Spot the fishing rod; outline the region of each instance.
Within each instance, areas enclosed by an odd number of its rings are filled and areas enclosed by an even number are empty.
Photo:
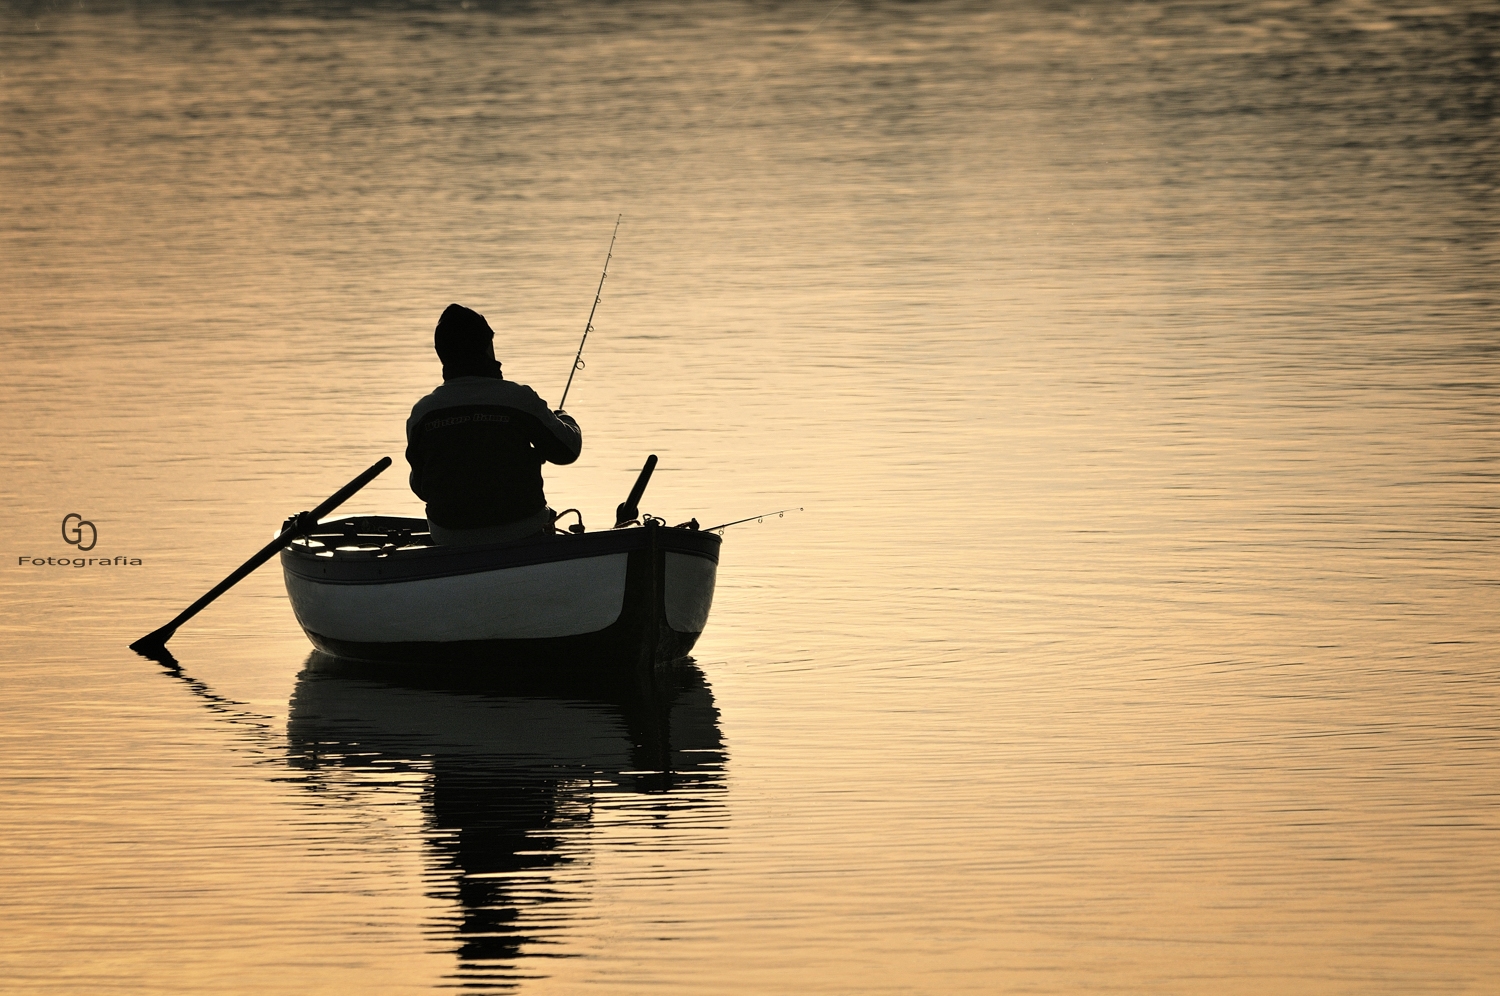
[[[795,507],[761,514],[707,528],[705,532],[716,532],[734,525],[740,524],[752,521],[762,521],[765,517],[773,515],[779,517],[783,517],[786,512],[800,511],[805,510],[801,507]]]
[[[602,287],[607,275],[607,271],[622,214],[617,216],[617,221],[612,235],[603,270],[596,294],[577,354],[561,400],[557,408],[560,411],[564,409],[567,395],[576,372],[585,366],[581,358],[582,353],[589,333],[592,329],[592,320],[602,296]]]

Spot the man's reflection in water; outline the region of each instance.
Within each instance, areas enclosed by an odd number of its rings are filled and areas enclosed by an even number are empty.
[[[506,987],[521,981],[515,965],[523,956],[545,954],[550,934],[574,916],[546,870],[569,863],[563,846],[591,822],[595,798],[606,792],[650,793],[648,806],[657,817],[717,810],[724,760],[716,710],[703,673],[689,660],[644,676],[617,678],[586,674],[559,674],[502,684],[459,673],[413,675],[390,669],[374,670],[314,652],[297,681],[288,722],[289,762],[304,772],[309,789],[337,788],[352,800],[390,785],[388,777],[360,778],[353,768],[397,778],[408,772],[425,772],[426,839],[436,857],[443,891],[457,898],[461,918],[457,926],[463,986]]]

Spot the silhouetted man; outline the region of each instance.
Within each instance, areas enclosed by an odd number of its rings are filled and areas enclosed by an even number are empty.
[[[574,419],[561,411],[554,413],[530,387],[503,379],[493,348],[493,332],[482,315],[454,303],[444,311],[435,329],[435,348],[443,364],[443,384],[416,404],[407,423],[407,459],[411,466],[410,487],[426,502],[427,518],[434,541],[445,545],[504,542],[538,534],[551,534],[555,515],[547,506],[540,467],[545,461],[563,465],[573,463],[581,452],[581,432]]]

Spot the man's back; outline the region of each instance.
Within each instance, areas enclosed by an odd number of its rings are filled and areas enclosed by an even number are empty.
[[[451,528],[473,528],[515,521],[542,511],[546,503],[540,469],[543,462],[566,464],[576,461],[581,450],[581,433],[571,417],[554,415],[530,387],[514,382],[490,377],[466,376],[449,380],[416,404],[407,423],[407,458],[412,467],[410,482],[413,491],[427,503],[429,521]]]

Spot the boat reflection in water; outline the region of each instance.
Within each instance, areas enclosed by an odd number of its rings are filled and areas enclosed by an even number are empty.
[[[548,953],[549,937],[578,914],[559,879],[583,848],[593,845],[600,802],[627,794],[631,812],[649,812],[651,820],[631,819],[632,833],[659,834],[663,822],[713,826],[719,819],[724,754],[714,702],[703,674],[690,659],[633,678],[565,674],[497,687],[456,673],[414,675],[395,669],[376,670],[315,652],[300,675],[292,697],[287,732],[289,759],[305,787],[356,802],[387,803],[391,787],[418,780],[423,807],[423,835],[433,857],[434,893],[457,899],[456,937],[461,986],[504,987],[520,982],[519,960]]]

